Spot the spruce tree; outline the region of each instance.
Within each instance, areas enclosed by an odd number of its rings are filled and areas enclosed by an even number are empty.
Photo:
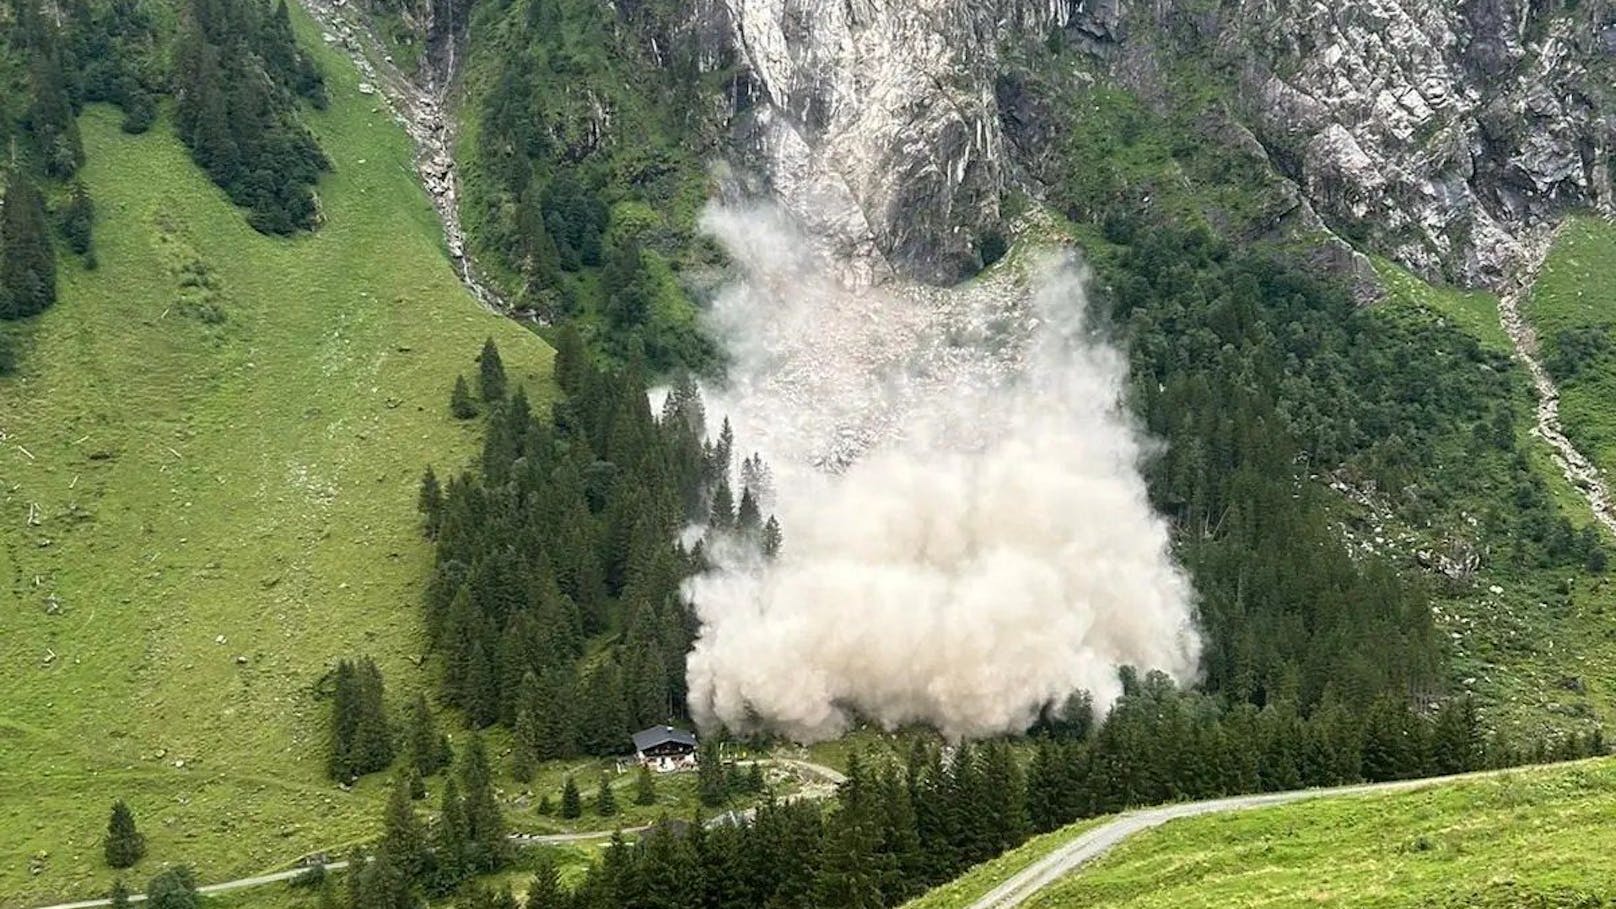
[[[424,693],[418,693],[412,702],[409,713],[409,726],[407,738],[407,748],[410,762],[421,777],[432,776],[448,764],[451,756],[450,748],[446,738],[437,732],[434,719]]]
[[[41,48],[35,53],[30,69],[32,101],[24,115],[24,121],[40,151],[46,173],[52,177],[65,179],[73,176],[83,163],[84,155],[74,110],[67,91],[59,53],[53,48]]]
[[[463,681],[461,704],[467,712],[467,717],[475,728],[484,728],[496,722],[500,714],[500,695],[499,678],[496,668],[497,653],[491,653],[480,636],[472,641],[467,657],[465,677]]]
[[[725,775],[716,743],[707,740],[698,747],[698,794],[702,805],[711,808],[721,807],[727,800],[727,793]]]
[[[1432,749],[1433,769],[1440,774],[1453,774],[1482,768],[1484,761],[1484,749],[1479,719],[1472,699],[1467,696],[1447,701],[1438,712],[1432,736]]]
[[[331,720],[331,737],[327,768],[330,778],[343,783],[356,775],[354,757],[355,740],[361,707],[359,687],[355,675],[353,664],[347,660],[340,660],[334,672]]]
[[[380,845],[409,881],[419,880],[429,863],[428,847],[425,833],[415,813],[409,785],[409,777],[407,773],[396,776],[390,793],[383,820],[383,832]]]
[[[541,734],[539,721],[536,712],[530,708],[524,708],[519,711],[513,731],[512,742],[511,772],[513,777],[520,782],[526,783],[531,781],[539,759],[536,745]]]
[[[878,853],[883,856],[883,875],[878,882],[883,894],[883,904],[895,906],[905,903],[909,897],[925,889],[926,857],[921,843],[915,809],[903,773],[889,768],[876,779],[876,811],[874,817],[878,830]]]
[[[715,486],[709,516],[709,529],[716,531],[727,531],[735,526],[735,507],[733,497],[727,480],[720,480]]]
[[[471,397],[469,389],[463,375],[457,377],[450,399],[450,410],[455,419],[467,420],[477,416],[477,409]]]
[[[553,859],[547,854],[540,858],[525,900],[524,909],[561,909],[570,904],[561,886],[559,874]]]
[[[350,868],[352,901],[350,909],[416,909],[418,903],[407,875],[398,862],[386,849],[381,849],[367,862],[357,869]]]
[[[608,777],[603,773],[600,780],[600,784],[595,804],[596,813],[604,818],[614,816],[619,812],[615,796]]]
[[[393,732],[386,713],[384,685],[379,667],[370,657],[364,657],[358,665],[357,679],[359,684],[361,709],[355,733],[354,753],[355,769],[360,774],[378,771],[385,768],[391,763],[394,753]]]
[[[56,269],[43,200],[37,189],[21,167],[14,167],[7,183],[3,206],[0,206],[0,286],[6,289],[0,296],[0,320],[23,318],[39,314],[56,300]]]
[[[122,877],[115,879],[108,897],[108,904],[111,909],[130,909],[130,892]]]
[[[990,844],[987,851],[994,855],[1018,846],[1026,837],[1030,826],[1026,813],[1025,784],[1021,769],[1008,744],[996,741],[985,748],[982,764],[984,791],[987,800],[988,814],[980,820],[986,828]]]
[[[834,819],[826,836],[814,884],[815,905],[844,907],[848,909],[881,909],[883,902],[881,882],[888,875],[893,856],[879,854],[879,837],[877,825],[866,808],[852,808],[844,805]]]
[[[383,683],[379,669],[372,659],[365,658],[357,663],[341,660],[334,674],[330,751],[327,770],[333,779],[343,782],[385,768],[393,758],[392,731],[386,715]]]
[[[636,788],[634,803],[641,806],[647,806],[655,804],[657,797],[652,773],[649,767],[641,765],[637,771]]]
[[[623,332],[643,324],[649,312],[654,292],[652,278],[645,266],[642,250],[637,240],[629,239],[613,248],[602,274],[601,285],[604,295],[602,310],[615,327]]]
[[[501,358],[493,339],[488,337],[478,357],[479,369],[480,390],[484,401],[492,403],[503,399],[506,395],[507,381]]]
[[[441,521],[444,499],[441,487],[432,467],[428,466],[422,478],[418,500],[418,509],[422,515],[426,534],[429,539],[436,538]]]
[[[59,227],[71,250],[76,254],[85,255],[91,251],[94,210],[92,201],[82,181],[74,180],[68,201],[57,214]]]
[[[564,395],[571,397],[579,395],[584,389],[584,384],[591,372],[591,365],[583,337],[573,322],[568,321],[558,329],[552,341],[555,351],[553,370],[557,384]]]
[[[467,853],[471,868],[478,872],[492,872],[502,866],[506,858],[508,846],[504,821],[493,789],[492,774],[481,735],[473,733],[461,757],[460,780],[464,796],[467,836]]]
[[[755,540],[762,529],[762,519],[756,497],[750,487],[745,487],[736,513],[736,527],[743,534],[747,535],[749,539]]]
[[[772,514],[768,519],[763,529],[761,547],[763,554],[767,557],[772,559],[778,555],[782,544],[782,534],[780,524]]]
[[[564,782],[561,799],[561,817],[565,819],[578,819],[582,813],[581,794],[572,776],[567,776]]]
[[[120,799],[112,806],[104,847],[105,857],[109,866],[116,869],[128,868],[140,860],[145,852],[144,836],[137,831],[134,815],[125,802]]]
[[[435,870],[434,891],[441,893],[452,892],[464,879],[468,873],[468,842],[469,834],[464,802],[459,795],[459,788],[451,775],[444,783],[438,823],[434,831],[432,850]]]

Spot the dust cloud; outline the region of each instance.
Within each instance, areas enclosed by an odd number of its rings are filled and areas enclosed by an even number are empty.
[[[782,521],[785,547],[772,562],[745,546],[713,545],[714,570],[688,580],[685,591],[702,624],[688,666],[691,711],[702,727],[769,728],[804,742],[833,737],[859,716],[889,727],[923,722],[956,739],[1024,730],[1044,707],[1086,689],[1102,711],[1120,693],[1117,666],[1161,669],[1184,681],[1195,674],[1199,653],[1188,581],[1170,557],[1167,526],[1149,507],[1138,465],[1148,448],[1119,405],[1126,365],[1117,351],[1093,337],[1085,321],[1084,273],[1070,257],[1003,269],[964,288],[848,287],[788,219],[772,208],[714,207],[704,216],[705,229],[726,248],[741,274],[716,299],[711,322],[733,359],[724,387],[704,389],[709,413],[728,413],[743,454],[759,450],[776,475],[764,507]]]

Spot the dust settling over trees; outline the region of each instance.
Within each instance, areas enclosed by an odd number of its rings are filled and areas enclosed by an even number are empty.
[[[1559,515],[1516,437],[1511,366],[1461,332],[1432,320],[1356,310],[1342,286],[1299,268],[1293,250],[1217,239],[1204,221],[1250,213],[1208,206],[1208,200],[1271,192],[1269,184],[1248,181],[1249,163],[1222,146],[1177,142],[1186,123],[1054,81],[1072,62],[1059,41],[1027,47],[1013,66],[1032,70],[1052,105],[1095,110],[1096,138],[1075,125],[1039,140],[1049,207],[1082,223],[1089,262],[1097,277],[1089,323],[1118,347],[1126,363],[1120,391],[1111,391],[1151,441],[1139,463],[1149,504],[1164,519],[1171,552],[1189,579],[1203,653],[1190,672],[1224,709],[1292,703],[1305,717],[1335,704],[1359,719],[1384,692],[1440,699],[1446,684],[1445,652],[1427,608],[1438,584],[1380,554],[1349,554],[1330,513],[1332,494],[1316,481],[1326,473],[1408,495],[1391,505],[1410,524],[1455,523],[1473,498],[1506,488],[1512,505],[1478,513],[1475,537],[1500,561],[1527,568],[1597,564],[1599,545]],[[705,91],[737,103],[731,114],[743,121],[759,99],[742,62],[724,50],[698,60],[709,30],[684,31],[679,5],[603,11],[591,4],[557,0],[482,12],[493,74],[478,114],[482,128],[467,179],[473,238],[517,266],[530,292],[567,298],[554,314],[588,330],[596,349],[630,355],[650,336],[630,323],[601,317],[618,304],[576,292],[625,284],[585,281],[613,259],[606,247],[638,238],[641,249],[685,267],[688,288],[703,257],[685,187],[692,172],[679,144],[714,140],[700,104],[672,101]],[[701,669],[704,691],[729,689],[727,716],[746,716],[749,684]],[[824,423],[818,400],[790,401],[781,422]],[[786,517],[781,565],[752,578],[783,577],[801,534]],[[1028,699],[1006,712],[1031,720],[1042,706],[1058,714],[1062,694]],[[830,730],[843,718],[821,708],[782,725]],[[741,431],[742,447],[774,450],[765,427]],[[813,704],[833,702],[845,689],[806,686]],[[1086,176],[1140,183],[1102,192]],[[598,101],[615,117],[607,129],[589,113]],[[780,656],[786,672],[814,670],[793,656]],[[735,370],[729,378],[740,389],[754,377]],[[1242,237],[1261,237],[1257,227],[1241,221]],[[644,221],[646,200],[665,218]],[[744,343],[728,352],[744,364]],[[891,717],[929,713],[904,707]],[[905,326],[886,325],[899,341]]]
[[[478,727],[500,722],[514,730],[519,766],[582,753],[609,754],[623,751],[630,731],[685,716],[684,660],[695,624],[679,597],[679,585],[701,562],[701,553],[677,545],[678,532],[690,522],[714,517],[714,501],[728,500],[730,448],[705,443],[705,419],[699,399],[689,390],[671,395],[659,416],[648,404],[645,375],[635,367],[607,371],[593,364],[575,330],[565,327],[556,334],[556,380],[563,397],[546,413],[535,413],[523,388],[504,394],[503,374],[485,368],[480,383],[486,395],[486,439],[477,472],[455,476],[441,487],[435,473],[424,477],[421,499],[425,526],[437,539],[437,567],[427,595],[427,634],[445,661],[444,695]],[[584,659],[592,641],[610,642],[606,659]],[[731,523],[744,519],[735,509],[719,505]],[[499,355],[489,347],[481,355],[485,366]],[[761,517],[754,508],[749,519],[761,535]]]

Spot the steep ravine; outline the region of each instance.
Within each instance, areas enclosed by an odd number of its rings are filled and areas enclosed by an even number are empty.
[[[446,115],[448,96],[457,74],[454,38],[444,41],[443,51],[424,65],[423,81],[412,78],[395,66],[378,39],[351,5],[341,0],[302,0],[304,7],[322,27],[324,41],[349,55],[362,76],[361,91],[373,92],[385,103],[416,144],[415,164],[420,179],[443,226],[446,246],[457,272],[469,292],[490,311],[511,316],[517,311],[484,279],[467,251],[458,205],[460,194],[454,152],[456,134],[453,118]]]
[[[1565,434],[1559,416],[1559,389],[1539,357],[1539,340],[1534,329],[1521,314],[1522,299],[1531,292],[1538,273],[1559,232],[1543,231],[1523,244],[1528,250],[1522,270],[1499,292],[1499,314],[1502,327],[1511,339],[1517,358],[1529,372],[1538,401],[1536,408],[1536,433],[1550,445],[1555,460],[1567,480],[1583,494],[1597,519],[1608,530],[1616,534],[1616,511],[1613,507],[1609,491],[1597,468]]]

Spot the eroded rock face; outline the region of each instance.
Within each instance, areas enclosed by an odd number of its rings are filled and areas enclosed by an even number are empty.
[[[893,274],[945,284],[974,270],[978,237],[998,219],[997,203],[1017,156],[1030,152],[1004,140],[1001,48],[1006,41],[1039,41],[1059,27],[1103,61],[1115,79],[1148,96],[1184,33],[1209,46],[1217,68],[1235,74],[1240,117],[1313,211],[1425,276],[1473,285],[1498,283],[1519,260],[1521,232],[1574,206],[1607,205],[1612,122],[1602,109],[1604,62],[1616,49],[1616,19],[1605,0],[1583,0],[1570,10],[1555,0],[1256,0],[1220,5],[1186,0],[699,0],[694,6],[705,57],[740,65],[731,96],[731,155],[746,189],[771,191],[865,281]]]
[[[1116,37],[1117,0],[697,0],[693,19],[704,24],[693,36],[708,47],[719,24],[730,31],[729,53],[714,48],[708,56],[737,62],[744,72],[731,90],[734,115],[731,151],[742,187],[768,190],[822,239],[835,260],[848,263],[849,279],[869,283],[895,275],[936,284],[950,284],[976,271],[981,233],[995,226],[1007,169],[995,90],[1001,38],[1007,34],[1042,35],[1055,25],[1081,28],[1099,36]]]
[[[1328,221],[1371,237],[1370,244],[1429,278],[1445,277],[1468,285],[1497,284],[1519,263],[1522,232],[1574,206],[1604,207],[1609,201],[1609,118],[1601,109],[1606,3],[1582,3],[1572,12],[1558,4],[1512,0],[1268,0],[1225,7],[1217,24],[1217,55],[1239,65],[1242,114],[1282,168]]]
[[[996,74],[995,21],[989,4],[941,0],[722,0],[734,29],[735,47],[750,73],[755,96],[736,121],[736,148],[760,171],[770,190],[829,247],[835,261],[849,263],[852,279],[871,283],[894,273],[934,283],[951,283],[975,270],[977,230],[996,221],[1003,161],[992,85]]]

